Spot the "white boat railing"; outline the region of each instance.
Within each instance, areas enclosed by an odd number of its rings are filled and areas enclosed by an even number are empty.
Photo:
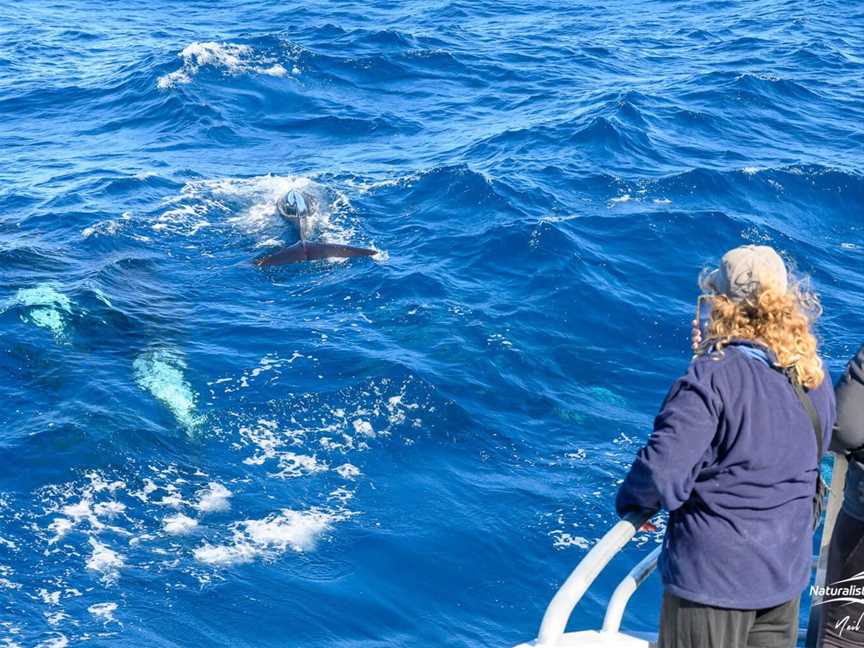
[[[639,562],[617,586],[609,601],[603,623],[602,631],[608,633],[615,633],[619,632],[625,609],[631,597],[642,583],[655,569],[662,547],[659,545]]]
[[[572,612],[594,580],[616,554],[634,537],[637,532],[652,516],[654,512],[645,511],[630,514],[614,525],[594,546],[576,567],[555,595],[547,608],[542,621],[537,638],[533,644],[536,647],[553,647],[559,645]],[[618,610],[606,615],[610,626],[620,626],[621,618],[627,602],[635,589],[653,569],[658,555],[656,550],[637,565],[617,588],[613,597]]]

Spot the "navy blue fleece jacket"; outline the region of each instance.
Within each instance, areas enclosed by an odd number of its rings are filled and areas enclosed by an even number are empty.
[[[723,608],[756,609],[775,606],[798,596],[809,580],[812,558],[812,505],[817,473],[817,442],[810,419],[785,376],[771,366],[772,354],[750,344],[728,346],[719,358],[708,355],[694,359],[685,375],[675,382],[665,400],[646,446],[640,450],[618,493],[616,508],[621,516],[635,508],[666,508],[670,513],[659,565],[664,586],[670,593],[692,601]],[[829,376],[809,394],[821,421],[826,450],[835,418],[834,395]]]

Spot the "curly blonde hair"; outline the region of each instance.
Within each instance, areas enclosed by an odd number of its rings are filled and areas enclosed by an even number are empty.
[[[821,384],[825,376],[823,364],[818,354],[817,340],[812,331],[812,326],[821,313],[821,308],[817,295],[798,282],[794,282],[784,294],[768,288],[760,291],[752,300],[734,301],[725,295],[716,294],[709,297],[712,308],[705,339],[697,353],[701,355],[712,349],[719,352],[734,339],[746,339],[764,345],[775,354],[777,366],[784,369],[791,368],[799,383],[811,390]]]

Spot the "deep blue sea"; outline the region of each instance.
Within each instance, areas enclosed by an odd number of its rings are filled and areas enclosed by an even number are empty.
[[[864,335],[864,4],[838,0],[518,2],[505,1],[355,2],[7,1],[0,5],[0,574],[0,639],[7,646],[506,646],[533,638],[551,595],[595,540],[614,522],[613,496],[672,380],[686,368],[697,275],[729,248],[747,242],[775,245],[812,279],[826,310],[818,331],[835,377]],[[376,248],[376,257],[259,269],[251,261],[291,236],[274,211],[275,199],[295,187],[317,199],[313,238]],[[642,533],[599,580],[571,619],[573,628],[598,627],[612,586],[662,536]],[[637,593],[624,627],[647,632],[656,626],[660,588],[655,576]]]

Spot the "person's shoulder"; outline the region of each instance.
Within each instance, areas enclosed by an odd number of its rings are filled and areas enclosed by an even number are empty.
[[[747,362],[749,359],[736,348],[731,346],[719,351],[709,351],[701,355],[694,357],[689,366],[688,372],[698,377],[705,377],[725,374],[731,371],[736,371],[741,362]]]
[[[763,365],[765,369],[771,369],[768,361],[756,356],[752,357],[734,345],[730,345],[719,351],[708,352],[693,359],[688,368],[686,379],[709,388],[713,392],[721,394],[726,392],[728,388],[739,385],[743,376],[762,372],[757,368],[756,363]]]
[[[701,392],[708,392],[716,395],[723,391],[721,386],[729,381],[731,362],[735,361],[726,353],[721,354],[707,353],[692,358],[684,374],[680,376],[676,382],[677,388],[694,389]]]

